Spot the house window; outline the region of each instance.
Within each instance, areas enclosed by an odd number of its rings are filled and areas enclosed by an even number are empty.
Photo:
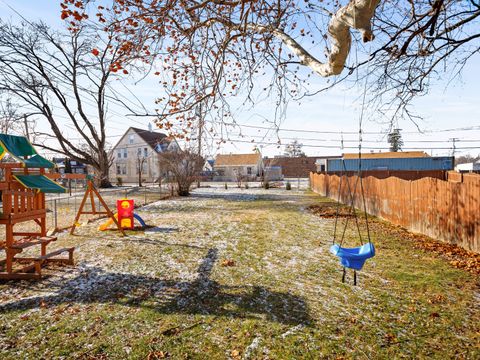
[[[122,149],[118,149],[117,152],[117,159],[120,159],[122,156]]]
[[[248,175],[252,175],[252,167],[247,167],[247,173]]]
[[[147,157],[148,155],[148,149],[146,148],[144,148],[144,157]]]
[[[139,148],[137,150],[137,157],[140,157],[141,155],[142,150],[143,149]]]
[[[130,134],[129,137],[129,144],[133,144],[134,142],[134,134]]]
[[[122,170],[122,175],[126,175],[127,174],[127,170],[126,165],[123,165]]]
[[[123,151],[123,157],[126,158],[127,158],[127,148],[122,149]]]
[[[121,174],[121,169],[120,165],[117,165],[116,168],[116,174],[119,175]]]
[[[141,165],[141,170],[142,174],[146,174],[147,172],[147,163],[145,162],[140,163],[142,164],[138,163],[137,162],[136,171],[137,176],[139,173],[139,169]]]

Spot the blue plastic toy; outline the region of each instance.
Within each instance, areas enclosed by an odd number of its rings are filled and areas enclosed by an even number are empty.
[[[361,270],[366,260],[375,256],[375,249],[373,243],[369,242],[361,246],[353,248],[345,248],[341,247],[337,244],[332,245],[330,248],[330,252],[338,257],[339,257],[341,264],[345,267],[350,268],[356,270]]]
[[[144,221],[138,214],[134,213],[134,218],[138,220],[142,227],[144,228],[146,227],[146,223]]]

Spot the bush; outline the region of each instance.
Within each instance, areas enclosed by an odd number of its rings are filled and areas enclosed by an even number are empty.
[[[225,190],[226,189],[228,189],[228,186],[226,182],[224,185]]]
[[[247,183],[245,183],[245,189],[249,189],[249,184]]]
[[[122,186],[123,184],[123,178],[121,177],[117,177],[117,186]]]
[[[286,184],[286,190],[291,190],[292,186],[291,188],[291,184],[292,183],[288,182]]]
[[[264,189],[269,189],[270,187],[270,185],[268,181],[267,180],[264,184]]]
[[[163,172],[171,174],[171,180],[175,183],[178,196],[188,196],[190,193],[190,187],[197,180],[200,173],[205,162],[203,158],[197,154],[186,150],[178,150],[174,151],[162,152],[159,156],[159,165]]]

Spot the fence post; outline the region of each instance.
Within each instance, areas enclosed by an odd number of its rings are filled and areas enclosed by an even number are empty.
[[[147,201],[146,186],[145,184],[144,189],[144,205],[146,205]]]

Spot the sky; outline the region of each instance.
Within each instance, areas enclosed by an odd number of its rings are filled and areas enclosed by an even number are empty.
[[[212,157],[219,153],[247,153],[252,151],[255,145],[259,145],[265,157],[283,154],[284,144],[296,139],[304,145],[303,149],[306,154],[311,156],[332,155],[358,151],[358,124],[361,111],[361,91],[360,86],[356,88],[334,88],[330,91],[305,99],[299,104],[291,102],[288,107],[285,118],[278,133],[272,130],[254,128],[257,126],[269,128],[269,124],[262,123],[264,118],[268,119],[272,118],[272,108],[270,103],[259,103],[254,110],[238,109],[236,116],[238,123],[246,125],[241,131],[246,137],[240,138],[236,129],[228,137],[238,140],[233,143],[228,142],[219,148],[209,138],[204,142],[211,145],[205,150],[205,154]],[[455,138],[456,155],[480,155],[480,64],[480,53],[465,66],[462,77],[450,82],[446,79],[438,81],[431,86],[429,94],[414,101],[414,112],[424,118],[416,124],[406,121],[397,124],[401,128],[404,142],[404,150],[422,150],[432,155],[439,156],[451,155],[453,143],[451,139]],[[59,1],[35,0],[0,0],[0,18],[18,23],[19,17],[12,8],[29,20],[36,20],[40,19],[55,28],[63,26],[59,14]],[[118,108],[111,108],[107,124],[107,134],[111,143],[115,143],[129,126],[133,126],[148,129],[149,119],[127,116],[128,111]],[[362,145],[365,151],[386,151],[388,146],[386,138],[387,125],[374,120],[368,120],[363,123],[362,129],[364,133]],[[154,101],[161,88],[152,78],[149,78],[137,85],[127,79],[124,84],[150,109],[154,108]],[[319,78],[315,80],[317,86],[325,85],[327,80]],[[275,145],[280,137],[282,146]],[[125,96],[130,96],[126,90],[121,90]],[[346,148],[341,148],[341,138]],[[40,122],[39,126],[46,126]]]

